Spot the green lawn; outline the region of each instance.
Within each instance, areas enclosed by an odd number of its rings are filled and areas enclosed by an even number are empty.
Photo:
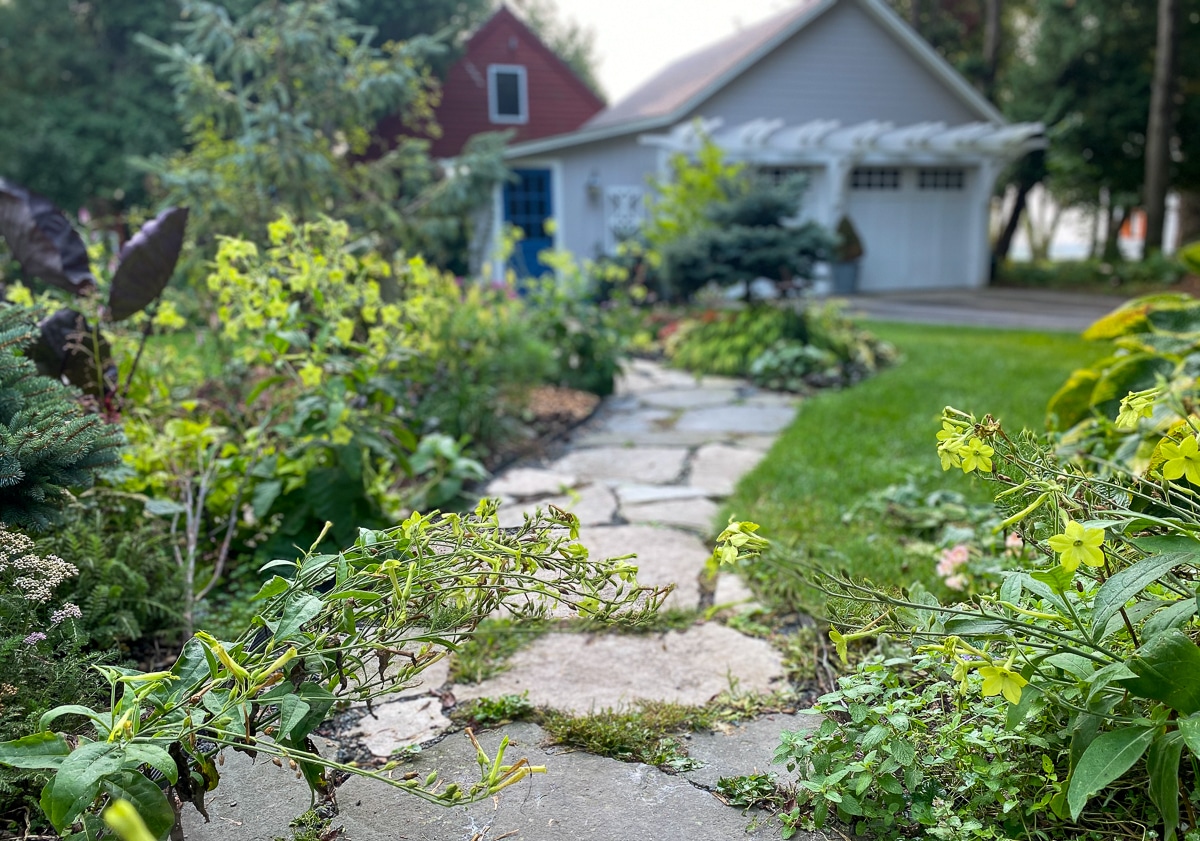
[[[903,355],[902,363],[846,391],[820,393],[803,401],[797,417],[757,468],[743,480],[726,507],[729,514],[760,523],[764,535],[807,556],[833,564],[881,584],[904,585],[919,579],[932,588],[937,582],[932,563],[926,569],[905,569],[903,554],[895,537],[873,522],[843,523],[842,514],[867,494],[915,475],[923,488],[957,490],[980,502],[988,501],[986,488],[957,471],[942,473],[935,449],[939,415],[946,404],[976,414],[995,414],[1010,430],[1022,427],[1043,429],[1045,403],[1071,371],[1101,356],[1107,347],[1087,343],[1073,335],[871,322],[868,327],[880,337],[895,344]],[[797,599],[811,607],[819,606],[816,594],[771,579],[758,581],[760,594],[776,604]]]

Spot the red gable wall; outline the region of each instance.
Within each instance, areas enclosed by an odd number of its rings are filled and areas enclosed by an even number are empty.
[[[443,135],[432,142],[431,151],[435,157],[453,157],[473,134],[489,131],[514,131],[512,143],[574,131],[604,107],[604,103],[506,7],[502,8],[470,38],[462,57],[451,67],[443,84],[441,103],[434,114]],[[520,125],[494,124],[489,119],[487,69],[490,64],[519,65],[526,67],[528,98],[528,122]]]

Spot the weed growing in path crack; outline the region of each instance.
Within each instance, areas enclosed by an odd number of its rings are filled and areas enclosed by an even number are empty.
[[[688,732],[712,728],[713,720],[705,709],[658,701],[641,701],[634,709],[621,711],[610,709],[582,716],[548,710],[539,716],[540,722],[556,743],[573,747],[598,755],[629,762],[640,762],[673,772],[685,771],[695,766],[682,742],[683,735]]]
[[[467,641],[454,652],[450,667],[450,680],[454,683],[478,684],[498,674],[505,669],[508,658],[534,641],[548,629],[548,622],[536,620],[521,621],[495,618],[482,621]]]
[[[773,812],[783,805],[785,799],[777,787],[773,775],[765,774],[752,774],[733,777],[723,777],[718,780],[716,791],[730,806],[743,808],[744,812],[759,806]]]
[[[493,698],[479,698],[463,706],[453,714],[453,718],[481,728],[491,728],[531,717],[535,710],[528,698],[528,692],[519,695],[509,694]]]

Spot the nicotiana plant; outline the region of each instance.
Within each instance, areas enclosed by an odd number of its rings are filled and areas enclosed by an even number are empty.
[[[190,802],[204,815],[206,795],[218,785],[222,750],[229,748],[290,764],[317,793],[332,795],[332,771],[364,775],[436,803],[455,804],[489,797],[542,768],[505,758],[506,740],[491,757],[476,744],[481,780],[470,787],[392,774],[398,762],[372,772],[319,755],[310,735],[340,700],[371,701],[409,685],[426,668],[465,641],[481,619],[502,608],[517,616],[538,616],[555,604],[600,620],[640,621],[657,609],[666,593],[638,586],[629,559],[594,559],[576,542],[578,521],[570,514],[538,514],[513,530],[498,526],[495,502],[484,500],[471,515],[414,513],[398,527],[381,531],[361,530],[355,544],[336,554],[307,553],[298,560],[275,560],[264,567],[275,572],[254,598],[261,606],[251,625],[237,639],[222,641],[201,630],[188,640],[172,669],[148,673],[114,666],[101,668],[111,690],[108,708],[69,704],[43,714],[38,732],[0,745],[0,764],[43,772],[47,777],[40,806],[58,833],[87,840],[102,835],[104,809],[123,800],[133,804],[152,837],[163,839],[178,825],[180,804]],[[54,725],[82,716],[86,730],[56,733]]]
[[[833,572],[811,569],[808,574],[831,596],[855,604],[870,620],[856,632],[834,629],[829,633],[842,653],[849,642],[888,632],[909,634],[920,652],[939,656],[963,691],[1004,697],[1011,705],[1006,724],[1013,728],[1030,716],[1050,715],[1070,739],[1064,784],[1047,805],[1062,820],[1079,821],[1090,800],[1125,778],[1143,791],[1158,812],[1164,840],[1174,839],[1181,825],[1198,827],[1193,802],[1200,745],[1200,649],[1194,640],[1200,553],[1200,457],[1196,457],[1197,419],[1185,413],[1172,433],[1160,440],[1143,476],[1111,468],[1099,474],[1084,459],[1060,460],[1046,443],[1027,431],[1011,437],[993,417],[977,418],[947,407],[937,439],[943,467],[975,473],[1001,486],[995,501],[1004,519],[998,527],[1017,531],[1034,559],[1006,571],[1000,588],[964,604],[944,605],[925,592],[885,592]],[[1130,394],[1125,401],[1131,415],[1146,395]]]

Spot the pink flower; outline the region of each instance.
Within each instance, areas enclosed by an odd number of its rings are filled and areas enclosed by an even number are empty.
[[[27,636],[23,641],[25,645],[34,645],[46,639],[46,634],[39,632],[34,632]]]
[[[1005,540],[1005,545],[1007,553],[1011,555],[1019,554],[1024,549],[1024,543],[1019,534],[1013,532],[1008,535]]]
[[[966,589],[967,581],[966,576],[960,574],[956,574],[945,578],[944,583],[949,589],[957,591],[962,591]]]
[[[970,559],[969,548],[964,544],[959,544],[942,552],[937,568],[937,573],[944,578],[953,574],[960,567],[966,564]]]

